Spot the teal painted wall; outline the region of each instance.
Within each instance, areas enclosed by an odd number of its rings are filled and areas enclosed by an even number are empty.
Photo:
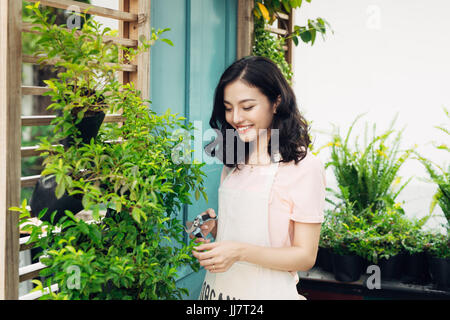
[[[186,118],[195,125],[197,131],[201,137],[209,127],[209,118],[212,111],[214,90],[222,73],[236,58],[237,0],[152,0],[151,7],[151,26],[157,29],[171,28],[171,30],[163,34],[165,38],[169,38],[174,43],[173,47],[161,42],[156,43],[151,50],[151,79],[150,98],[152,102],[152,109],[162,115],[169,107],[172,113],[178,113]],[[202,168],[206,175],[205,180],[206,191],[208,196],[208,204],[202,197],[197,201],[191,196],[192,205],[186,205],[178,217],[185,222],[194,218],[198,214],[209,208],[214,208],[217,213],[218,189],[222,164],[207,164]],[[188,268],[180,269],[178,285],[189,289],[190,293],[185,299],[196,299],[199,294],[205,271],[194,273]],[[203,147],[211,138],[207,138],[201,145]],[[205,160],[205,155],[200,160]]]

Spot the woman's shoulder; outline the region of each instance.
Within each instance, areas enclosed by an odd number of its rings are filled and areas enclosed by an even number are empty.
[[[320,169],[321,171],[324,167],[322,160],[319,157],[308,150],[306,154],[303,159],[302,159],[297,163],[293,160],[289,162],[281,162],[279,166],[283,167],[283,171],[290,172],[294,172],[314,170]]]
[[[323,188],[326,184],[326,177],[325,168],[322,161],[319,157],[308,150],[306,156],[296,164],[292,161],[287,163],[281,163],[277,174],[275,186],[279,193],[287,195],[297,194],[299,192],[306,192],[305,188],[309,190],[317,190],[318,187]]]
[[[325,168],[322,161],[319,157],[308,150],[304,158],[296,164],[294,160],[286,163],[281,162],[277,174],[277,183],[281,186],[288,187],[293,187],[298,185],[302,182],[313,180],[317,180],[326,181],[325,175]]]

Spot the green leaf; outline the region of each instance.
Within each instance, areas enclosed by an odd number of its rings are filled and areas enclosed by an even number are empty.
[[[41,220],[42,218],[46,213],[48,209],[49,208],[44,208],[38,215],[38,219]]]
[[[195,194],[195,199],[198,201],[200,197],[200,193],[198,189],[196,189]]]
[[[55,215],[59,212],[56,210],[52,212],[50,219],[51,223],[54,224],[54,219]]]
[[[92,225],[91,228],[90,236],[93,240],[94,242],[99,243],[101,242],[101,237],[102,237],[101,233],[97,228],[96,226]]]
[[[87,224],[82,220],[80,220],[78,224],[78,227],[81,232],[86,235],[89,235],[89,228]]]
[[[206,202],[207,204],[208,202],[208,197],[206,192],[202,190],[203,191],[201,191],[204,198]]]
[[[311,37],[311,45],[313,45],[315,41],[316,37],[316,29],[310,29]]]
[[[70,218],[75,221],[76,221],[78,220],[71,211],[67,210],[64,210],[65,214]]]
[[[98,221],[99,219],[99,212],[100,208],[98,204],[94,205],[94,206],[92,210],[92,216],[95,221]]]
[[[289,1],[290,0],[282,0],[282,3],[285,9],[289,14],[291,10],[291,7]]]
[[[173,42],[171,40],[163,38],[164,39],[159,39],[162,41],[170,45],[170,46],[174,46]]]
[[[82,204],[84,209],[89,209],[91,202],[90,204],[90,199],[88,198],[90,198],[88,194],[84,194],[82,198]]]
[[[311,42],[312,37],[311,33],[303,27],[301,30],[300,34],[300,38],[301,38],[303,42],[308,43],[310,40]]]
[[[60,182],[62,183],[57,184],[55,191],[55,196],[56,194],[57,199],[59,199],[64,195],[65,191],[65,185],[63,181]]]
[[[140,212],[139,208],[135,207],[134,207],[132,211],[132,216],[136,222],[137,221],[139,224],[140,222],[140,214],[139,210]]]

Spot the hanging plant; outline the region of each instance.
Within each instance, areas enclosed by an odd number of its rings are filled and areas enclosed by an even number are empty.
[[[283,23],[287,23],[279,18],[279,13],[290,13],[294,9],[300,9],[303,1],[301,0],[255,0],[255,5],[253,12],[256,20],[260,20],[269,25],[273,23],[277,18]],[[324,18],[320,18],[313,19],[308,19],[306,26],[293,25],[294,30],[286,35],[286,40],[291,39],[297,47],[299,43],[299,38],[305,43],[314,44],[317,34],[321,34],[323,39],[324,39],[327,30],[326,25],[334,33],[329,23]],[[310,4],[311,0],[304,0]],[[286,24],[285,29],[288,29]]]
[[[301,26],[295,25],[292,32],[288,32],[285,36],[279,37],[266,30],[266,26],[271,25],[277,18],[281,23],[285,24],[284,29],[288,31],[288,26],[286,21],[279,18],[279,13],[290,13],[292,9],[301,8],[302,0],[255,0],[253,12],[254,18],[254,34],[253,55],[262,56],[270,59],[278,66],[290,85],[292,85],[293,70],[291,65],[286,61],[285,54],[286,52],[285,47],[287,42],[292,40],[296,46],[299,44],[299,38],[306,43],[314,44],[317,32],[321,34],[323,38],[326,32],[326,25],[331,26],[322,17],[315,20],[308,20],[307,26]]]

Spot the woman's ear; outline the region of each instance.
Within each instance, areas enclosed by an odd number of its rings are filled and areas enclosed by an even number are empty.
[[[277,110],[276,110],[281,101],[281,97],[282,96],[278,95],[277,100],[274,106],[274,110],[273,110],[274,112],[272,113],[276,114],[277,112]]]

